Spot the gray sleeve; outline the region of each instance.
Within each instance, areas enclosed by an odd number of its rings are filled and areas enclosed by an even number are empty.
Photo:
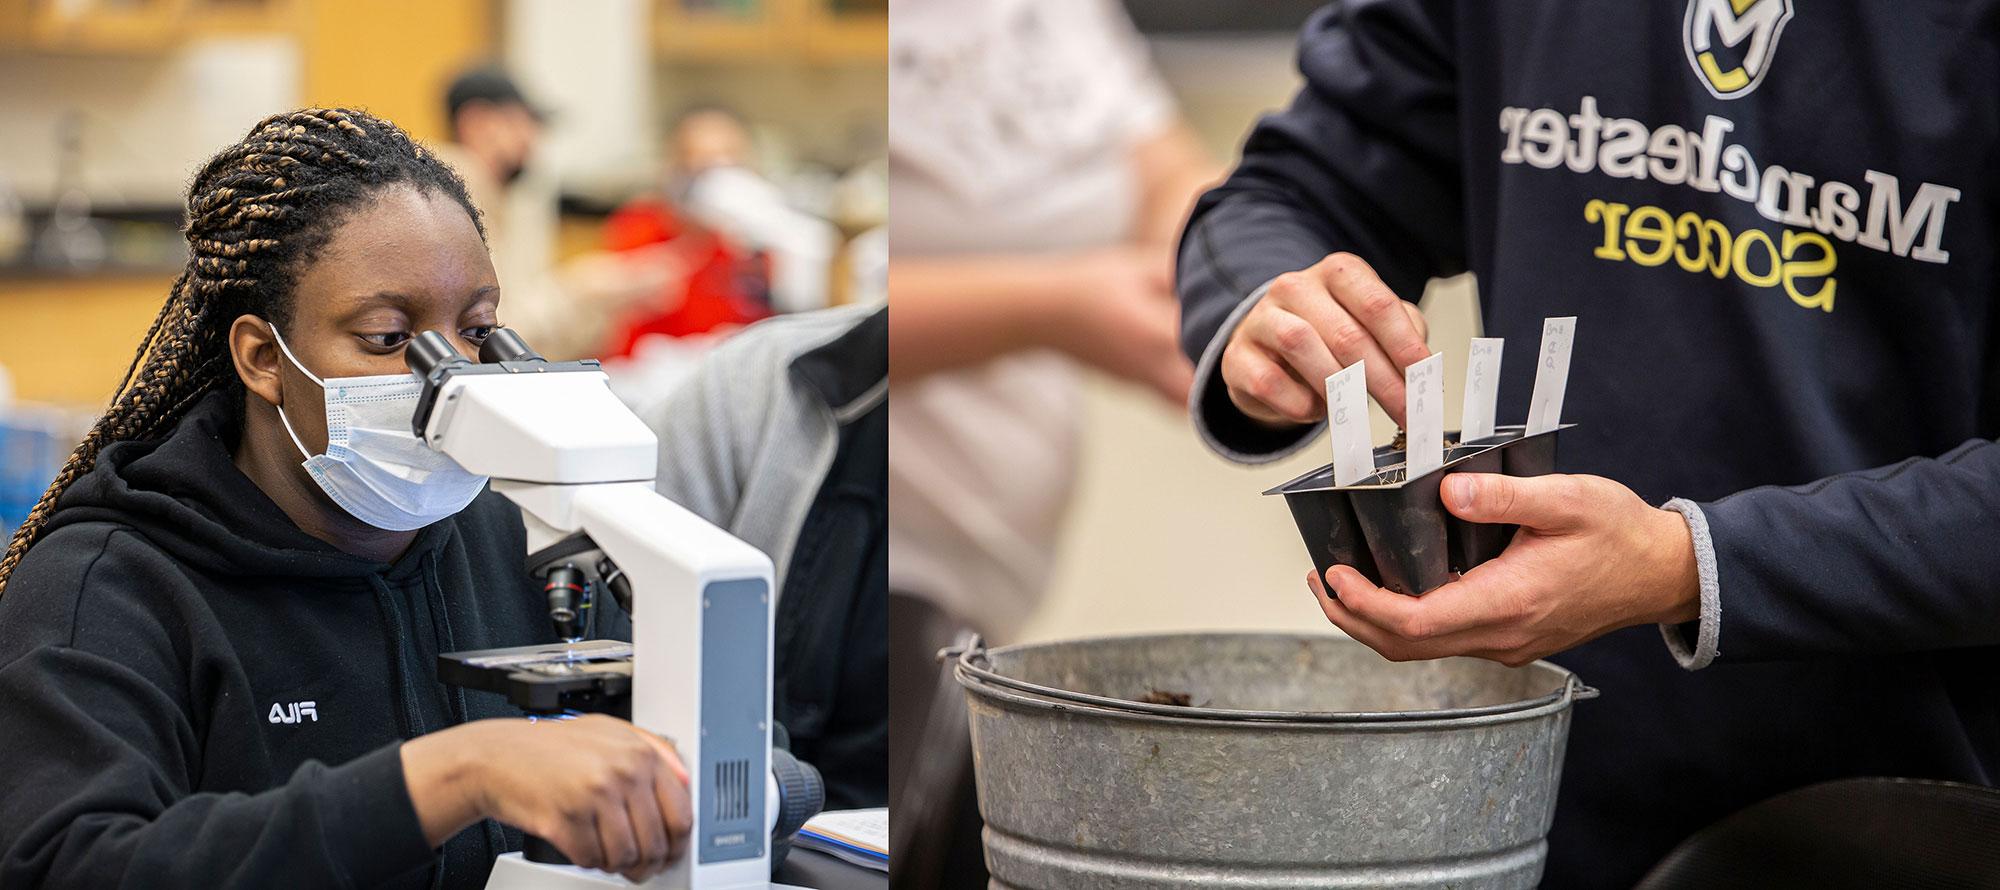
[[[1694,646],[1687,644],[1687,624],[1659,626],[1667,647],[1681,666],[1691,671],[1706,667],[1717,658],[1721,614],[1716,553],[1709,531],[1706,515],[1698,505],[1686,499],[1674,499],[1663,505],[1665,509],[1681,514],[1687,523],[1693,543],[1699,579],[1700,612],[1698,620]]]
[[[730,376],[716,359],[727,357],[719,348],[646,419],[659,439],[656,489],[664,496],[718,526],[728,527],[741,494],[745,465],[737,459],[751,450],[745,436],[756,428],[736,417],[739,411],[755,407],[729,391]]]
[[[1281,460],[1307,446],[1325,427],[1325,422],[1284,428],[1267,428],[1244,416],[1230,401],[1219,368],[1222,352],[1244,317],[1263,298],[1271,284],[1267,281],[1242,299],[1226,317],[1197,358],[1194,381],[1189,397],[1190,416],[1199,439],[1218,455],[1241,464],[1261,464]]]
[[[664,496],[767,553],[775,564],[781,586],[800,519],[809,506],[838,441],[816,429],[816,423],[832,428],[830,409],[813,399],[791,373],[795,358],[840,336],[880,310],[876,306],[850,305],[781,316],[751,325],[704,357],[696,371],[644,419],[660,439],[656,489]]]

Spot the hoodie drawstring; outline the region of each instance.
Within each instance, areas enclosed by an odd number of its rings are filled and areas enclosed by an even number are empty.
[[[369,574],[369,584],[374,594],[384,639],[390,656],[391,684],[394,691],[399,737],[406,740],[413,736],[418,721],[412,710],[412,706],[406,686],[408,671],[405,663],[403,647],[406,635],[393,600],[393,594],[379,574]]]
[[[434,554],[426,554],[422,561],[427,597],[427,603],[432,613],[433,626],[439,630],[442,638],[438,641],[440,653],[458,651],[448,609],[444,602],[442,586],[438,578]],[[470,720],[463,687],[453,687],[448,690],[448,706],[452,708],[457,722],[464,723]]]
[[[412,701],[406,685],[409,674],[404,657],[405,627],[393,599],[393,593],[380,574],[371,573],[368,577],[370,586],[374,594],[384,637],[390,656],[391,683],[395,697],[399,737],[406,740],[412,738],[420,721],[412,709]],[[445,871],[445,863],[442,859],[432,867],[431,889],[438,890],[442,887]]]
[[[444,601],[444,593],[437,572],[435,551],[425,554],[422,561],[428,604],[432,611],[434,627],[442,633],[439,652],[457,651],[457,645],[450,619],[449,610]],[[490,858],[506,852],[506,841],[497,823],[490,819],[483,819],[480,823]],[[449,706],[455,709],[457,722],[461,724],[471,721],[463,687],[454,686],[449,689]]]

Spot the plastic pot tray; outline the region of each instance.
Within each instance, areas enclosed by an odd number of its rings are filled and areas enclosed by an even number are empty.
[[[1545,433],[1525,437],[1523,425],[1499,426],[1491,438],[1457,444],[1457,432],[1447,432],[1444,461],[1441,467],[1416,479],[1405,479],[1403,450],[1385,446],[1374,450],[1376,474],[1352,486],[1334,486],[1331,463],[1264,492],[1284,497],[1320,575],[1336,564],[1350,565],[1372,581],[1398,593],[1419,596],[1501,553],[1516,530],[1512,525],[1473,523],[1452,516],[1442,504],[1439,489],[1443,476],[1453,472],[1498,473],[1522,477],[1551,473],[1555,470],[1557,433],[1575,424],[1565,424]]]

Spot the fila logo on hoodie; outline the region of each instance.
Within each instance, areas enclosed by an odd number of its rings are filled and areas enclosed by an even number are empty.
[[[269,711],[268,722],[275,724],[281,723],[288,724],[302,723],[307,717],[317,723],[316,701],[308,700],[291,703],[274,703]]]

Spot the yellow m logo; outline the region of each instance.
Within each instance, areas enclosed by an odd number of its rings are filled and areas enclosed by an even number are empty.
[[[1704,86],[1719,99],[1731,99],[1748,93],[1760,83],[1775,51],[1782,30],[1793,14],[1792,0],[1689,0],[1684,22],[1683,39],[1688,60]]]

